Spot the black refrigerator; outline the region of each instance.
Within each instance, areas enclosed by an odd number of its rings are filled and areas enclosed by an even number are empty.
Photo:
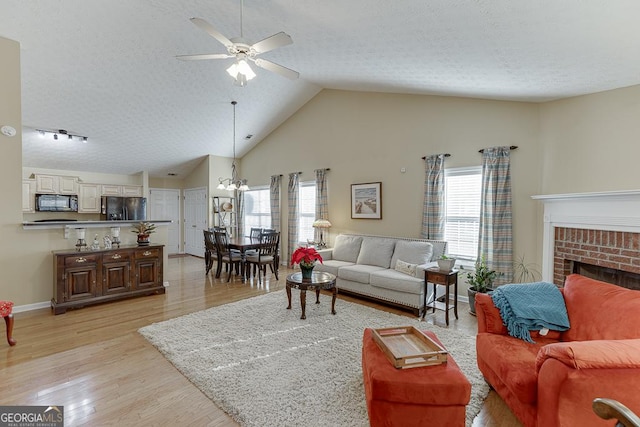
[[[146,198],[142,197],[127,197],[106,196],[102,197],[101,210],[102,220],[138,220],[142,221],[146,220]]]

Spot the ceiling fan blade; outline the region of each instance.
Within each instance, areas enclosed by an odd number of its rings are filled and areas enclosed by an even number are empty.
[[[279,47],[288,45],[293,43],[292,38],[287,34],[283,32],[278,33],[273,35],[255,43],[251,47],[258,53],[262,53],[270,51]]]
[[[274,72],[292,80],[299,78],[299,73],[295,71],[280,65],[264,59],[258,58],[254,60],[256,65],[260,67],[269,71]]]
[[[220,59],[224,59],[231,58],[235,57],[233,55],[225,54],[198,54],[194,55],[182,55],[176,56],[177,59],[184,60],[199,60]]]
[[[233,47],[233,43],[227,38],[216,30],[213,26],[203,19],[194,17],[190,19],[194,24],[203,30],[216,39],[226,47],[229,48]]]

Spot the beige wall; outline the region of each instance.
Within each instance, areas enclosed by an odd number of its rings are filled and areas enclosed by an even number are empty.
[[[285,199],[289,172],[302,171],[301,181],[314,180],[314,168],[329,168],[329,218],[333,225],[330,236],[345,232],[414,237],[420,237],[423,198],[424,168],[423,155],[450,153],[445,163],[446,168],[481,165],[481,155],[477,152],[481,148],[500,145],[515,145],[519,147],[512,155],[512,169],[515,255],[525,255],[529,261],[538,260],[538,243],[536,236],[541,225],[537,216],[537,205],[529,197],[540,192],[540,161],[538,141],[539,117],[537,104],[443,97],[323,90],[242,159],[243,176],[249,179],[250,185],[267,185],[272,174],[283,174],[282,194]],[[382,220],[354,220],[350,218],[350,184],[382,181]],[[287,210],[285,201],[282,214],[282,229],[286,230]],[[283,233],[283,247],[286,247],[286,233]]]
[[[636,189],[640,188],[640,175],[637,162],[640,157],[640,85],[631,87],[541,104],[541,127],[540,136],[543,167],[541,174],[543,194],[551,194]]]

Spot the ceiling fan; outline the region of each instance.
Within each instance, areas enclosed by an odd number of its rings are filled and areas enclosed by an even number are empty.
[[[229,39],[216,30],[211,24],[200,18],[190,18],[191,22],[206,32],[225,46],[228,53],[224,54],[208,54],[182,55],[175,57],[182,60],[198,60],[235,58],[235,62],[226,70],[235,80],[235,84],[239,86],[245,86],[248,80],[254,78],[255,74],[247,61],[251,61],[259,67],[293,80],[299,78],[299,73],[286,67],[265,59],[260,58],[257,56],[280,47],[288,45],[293,43],[291,37],[284,32],[280,32],[255,43],[251,42],[243,37],[243,1],[241,0],[240,27],[240,37]]]

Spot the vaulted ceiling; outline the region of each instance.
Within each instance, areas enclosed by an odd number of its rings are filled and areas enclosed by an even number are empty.
[[[166,177],[169,172],[184,178],[206,154],[232,157],[233,113],[231,100],[237,100],[236,143],[239,158],[324,88],[348,90],[458,96],[539,102],[640,84],[640,2],[633,0],[540,0],[524,2],[509,0],[244,0],[243,36],[254,42],[283,30],[293,38],[293,44],[265,53],[262,57],[300,72],[299,80],[290,80],[254,66],[257,76],[244,87],[235,87],[225,70],[233,60],[178,61],[176,55],[226,52],[224,46],[188,20],[192,17],[202,18],[228,38],[240,36],[240,0],[0,0],[0,36],[21,42],[23,134],[23,165],[29,167],[130,174],[145,170],[153,177]],[[63,130],[90,138],[86,144],[75,140],[40,138],[35,129]]]

